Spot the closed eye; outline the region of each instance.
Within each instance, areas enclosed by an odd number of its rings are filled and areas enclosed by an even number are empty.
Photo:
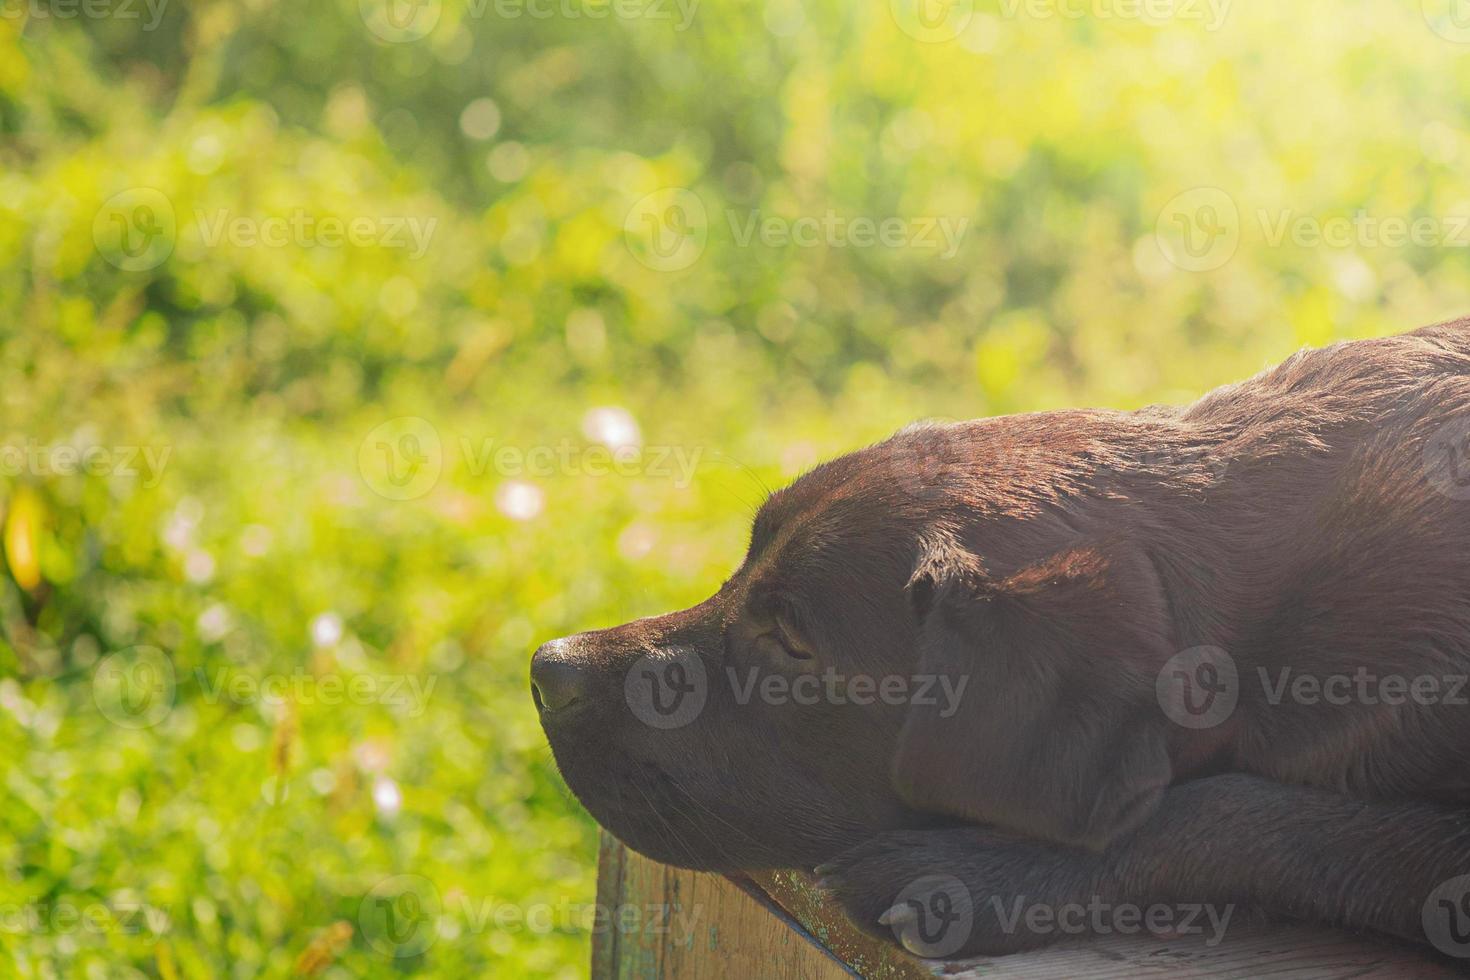
[[[773,630],[763,634],[757,638],[757,644],[765,644],[775,648],[769,652],[778,653],[792,660],[804,661],[813,659],[813,653],[804,645],[799,642],[785,626],[778,621]]]

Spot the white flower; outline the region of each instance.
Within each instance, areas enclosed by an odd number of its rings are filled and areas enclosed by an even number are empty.
[[[615,451],[624,448],[635,448],[641,445],[641,433],[637,422],[629,411],[616,405],[592,408],[584,415],[582,426],[583,433],[589,440],[600,443]]]
[[[495,506],[510,519],[521,521],[528,521],[539,515],[544,507],[544,493],[539,487],[529,482],[518,480],[509,480],[500,485],[495,494]]]

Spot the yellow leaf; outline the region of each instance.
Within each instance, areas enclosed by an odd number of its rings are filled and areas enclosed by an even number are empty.
[[[22,486],[16,489],[5,521],[3,539],[5,557],[14,579],[24,590],[33,591],[41,584],[39,561],[39,541],[41,526],[45,516],[45,506],[38,493],[32,487]]]
[[[171,948],[166,941],[160,940],[155,950],[155,961],[158,967],[159,975],[165,980],[178,980],[178,974]]]
[[[337,956],[353,936],[353,927],[344,920],[338,920],[315,936],[299,956],[294,966],[293,973],[303,976],[313,976],[319,973],[334,962]]]

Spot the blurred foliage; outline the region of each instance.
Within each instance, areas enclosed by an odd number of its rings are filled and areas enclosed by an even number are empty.
[[[1080,404],[1126,407],[1189,397],[1311,343],[1395,331],[1465,312],[1469,51],[1435,3],[1228,4],[1218,26],[1201,2],[1159,21],[1114,15],[1127,4],[959,1],[937,22],[905,3],[650,1],[611,17],[602,1],[508,2],[101,0],[87,16],[65,0],[0,0],[0,476],[5,574],[0,585],[0,960],[21,976],[575,976],[586,972],[587,916],[558,913],[543,927],[496,925],[494,911],[592,902],[595,830],[558,780],[527,695],[525,665],[535,642],[699,599],[738,561],[747,521],[766,487],[921,416],[961,417]],[[434,681],[423,699],[221,696],[217,677]],[[430,884],[442,907],[430,943],[385,949],[368,905],[403,874]],[[1199,269],[1169,259],[1170,204],[1200,187],[1224,194],[1228,243]],[[1394,245],[1361,233],[1337,245],[1275,234],[1282,217],[1324,223],[1358,215],[1431,222],[1438,239]],[[378,239],[342,245],[300,234],[276,245],[218,233],[217,216],[255,224],[294,214],[370,223]],[[828,220],[910,221],[897,246],[839,233],[814,247],[746,237],[752,221]],[[644,446],[635,475],[587,473],[589,445]],[[522,474],[484,452],[570,446],[570,462]],[[952,257],[914,237],[924,222],[964,223]],[[401,485],[378,452],[426,459],[425,481]],[[388,240],[398,218],[432,230],[421,253]],[[669,446],[699,462],[690,481],[654,461]],[[690,233],[672,260],[640,235],[664,234]],[[116,236],[154,229],[141,252]],[[103,909],[90,927],[68,917],[73,909]]]

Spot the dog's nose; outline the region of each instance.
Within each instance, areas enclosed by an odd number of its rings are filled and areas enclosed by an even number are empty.
[[[544,644],[532,655],[531,674],[533,698],[539,707],[548,711],[558,710],[586,697],[589,685],[588,672],[574,662],[568,655],[569,641],[565,639],[557,639]]]

